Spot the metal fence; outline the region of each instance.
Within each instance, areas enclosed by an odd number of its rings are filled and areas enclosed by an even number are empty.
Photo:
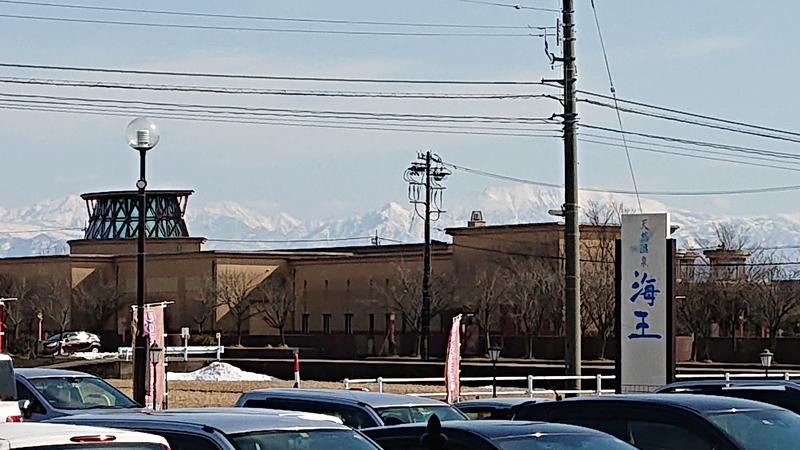
[[[177,355],[181,356],[184,360],[188,360],[188,356],[211,355],[216,355],[216,359],[219,361],[224,350],[224,346],[220,345],[214,346],[174,346],[166,347],[165,355],[169,356],[173,356]],[[120,347],[118,350],[119,357],[127,361],[132,358],[132,348],[128,347]]]
[[[525,389],[502,388],[498,385],[497,396],[526,396],[532,398],[539,396],[574,394],[583,395],[594,395],[613,394],[615,389],[603,389],[603,382],[615,380],[615,375],[597,375],[589,376],[504,376],[495,378],[497,382],[528,382]],[[358,386],[375,386],[378,392],[383,392],[386,384],[424,384],[441,383],[443,391],[445,381],[444,377],[420,378],[387,378],[379,377],[371,379],[343,379],[342,384],[342,389],[352,389]],[[494,378],[490,377],[462,377],[460,382],[473,384],[486,382],[490,383],[488,389],[477,387],[461,391],[461,397],[482,396],[492,396],[491,384]],[[573,380],[594,381],[593,389],[555,389],[548,386],[554,382],[564,382]],[[439,397],[446,398],[446,393],[442,391],[431,391],[433,392],[416,393],[408,394],[414,396],[435,398]],[[546,383],[547,387],[540,386]]]

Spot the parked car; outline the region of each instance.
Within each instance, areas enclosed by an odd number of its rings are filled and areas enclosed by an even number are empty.
[[[30,401],[26,408],[23,412],[27,419],[34,421],[40,421],[66,415],[81,414],[102,409],[138,409],[139,405],[105,380],[83,372],[56,369],[20,368],[15,371],[17,396],[21,399]]]
[[[20,422],[24,419],[21,410],[22,407],[27,407],[29,403],[24,400],[19,400],[16,387],[14,367],[12,358],[9,355],[0,353],[0,422]]]
[[[414,424],[363,430],[365,434],[370,437],[385,450],[437,450],[441,449],[454,450],[636,450],[632,446],[610,435],[591,429],[570,425],[520,421],[495,421],[491,420],[439,422],[431,419],[428,425]]]
[[[328,421],[308,420],[292,416],[256,414],[246,411],[238,413],[228,411],[203,413],[169,410],[161,412],[117,412],[105,414],[91,414],[67,416],[54,419],[50,422],[112,427],[137,430],[162,436],[167,439],[172,450],[268,450],[277,449],[369,450],[380,450],[378,446],[360,432],[344,425]]]
[[[43,355],[51,355],[55,354],[66,355],[78,352],[91,352],[96,353],[100,351],[101,347],[101,342],[99,337],[95,334],[84,331],[69,331],[51,336],[42,342],[40,352]]]
[[[16,423],[0,425],[0,450],[15,449],[99,450],[170,450],[167,441],[162,437],[155,435],[115,429],[68,425],[36,423]]]
[[[676,394],[647,394],[643,395],[617,395],[597,397],[585,397],[527,405],[518,411],[516,420],[537,420],[578,425],[596,429],[615,436],[643,450],[784,450],[800,448],[800,416],[785,409],[764,403],[743,399],[704,395]]]
[[[467,416],[471,420],[511,420],[514,416],[519,408],[527,404],[539,402],[543,400],[526,397],[505,397],[501,398],[494,398],[467,400],[456,403],[454,406]]]
[[[441,420],[467,420],[462,413],[450,405],[436,400],[420,398],[406,395],[347,390],[321,389],[261,389],[243,393],[236,403],[236,407],[264,408],[310,412],[341,417],[345,425],[358,429],[410,423],[425,422],[435,413]]]
[[[673,393],[696,394],[715,395],[753,400],[771,404],[785,408],[796,413],[800,413],[800,385],[794,382],[781,380],[699,380],[677,382],[664,386],[655,392],[660,393]]]

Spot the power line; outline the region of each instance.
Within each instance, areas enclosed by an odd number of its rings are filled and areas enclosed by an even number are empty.
[[[720,125],[709,123],[700,122],[696,120],[682,118],[630,108],[621,108],[617,105],[611,105],[606,103],[585,99],[579,101],[581,101],[585,103],[606,108],[615,109],[618,111],[676,122],[697,126],[732,132],[770,139],[785,141],[795,143],[800,143],[800,138],[795,138],[766,133],[758,131],[752,131],[726,125]]]
[[[0,235],[9,234],[26,234],[39,232],[56,231],[85,231],[85,229],[81,227],[63,227],[59,228],[40,228],[36,229],[14,230],[4,230],[0,231]]]
[[[674,109],[637,101],[625,99],[619,99],[620,102],[662,111],[684,115],[697,118],[715,121],[735,125],[783,134],[796,136],[800,136],[800,132],[785,130],[733,120],[726,119]],[[578,90],[579,93],[596,97],[603,98],[610,100],[614,98],[603,94],[595,93],[590,91]]]
[[[581,126],[587,128],[620,134],[624,134],[631,135],[653,139],[699,146],[731,151],[768,156],[795,160],[800,159],[800,154],[761,149],[757,148],[717,143],[705,141],[701,141],[647,133],[628,131],[623,131],[611,128],[583,123]]]
[[[458,2],[477,4],[510,8],[517,10],[530,10],[550,12],[562,12],[558,9],[552,8],[538,7],[516,4],[497,2],[481,0],[453,0]]]
[[[616,91],[611,72],[610,65],[603,37],[597,11],[594,0],[590,0],[600,44],[602,51],[610,87],[610,91],[614,100],[616,108],[616,113],[620,131],[624,131],[622,119],[616,98]],[[639,196],[637,183],[634,169],[627,143],[626,135],[623,132],[622,137],[623,145],[625,149],[626,157],[635,193],[636,198],[640,213],[643,212],[641,201]]]
[[[724,158],[702,155],[683,153],[675,151],[654,149],[652,148],[637,146],[629,146],[631,149],[644,151],[654,153],[686,157],[690,158],[746,165],[756,167],[769,168],[796,172],[800,172],[800,168],[774,165]],[[589,143],[622,148],[621,144],[617,144],[606,142],[593,140],[589,139],[579,138],[579,141]],[[693,150],[699,152],[702,150]]]
[[[348,83],[410,84],[451,85],[497,85],[508,86],[512,85],[525,86],[532,86],[536,85],[554,87],[552,84],[541,81],[501,80],[454,80],[432,79],[391,79],[369,78],[321,77],[242,74],[235,74],[171,71],[141,70],[107,68],[51,65],[7,63],[0,63],[0,67],[43,70],[68,71],[141,75],[210,78],[260,80],[295,81]]]
[[[450,130],[435,128],[431,125],[423,129],[423,125],[405,124],[394,126],[375,124],[334,124],[338,122],[331,122],[304,120],[297,120],[241,119],[193,115],[184,115],[160,113],[146,114],[152,118],[217,123],[249,124],[275,126],[286,126],[308,128],[391,132],[403,132],[435,134],[515,137],[542,137],[561,138],[557,135],[537,134],[537,130],[526,133],[483,131],[478,131],[465,127]],[[97,110],[92,112],[76,111],[64,108],[50,107],[0,106],[0,109],[45,112],[65,113],[102,116],[131,117],[131,112],[112,112]]]
[[[553,119],[518,116],[456,115],[438,114],[398,113],[363,111],[321,110],[251,107],[247,106],[160,102],[98,98],[56,96],[32,94],[17,94],[0,92],[0,97],[9,97],[19,102],[30,103],[52,103],[52,102],[29,99],[36,99],[53,100],[61,102],[75,102],[108,104],[143,105],[157,109],[161,107],[187,109],[200,109],[210,114],[218,113],[274,116],[278,115],[283,116],[288,115],[343,118],[358,118],[364,120],[438,121],[449,122],[479,122],[502,123],[543,124],[557,124]]]
[[[543,98],[559,100],[556,96],[545,94],[479,93],[450,93],[351,91],[312,90],[263,89],[251,88],[236,88],[216,86],[183,85],[167,84],[145,84],[79,80],[2,77],[0,83],[10,84],[54,86],[63,87],[96,88],[130,90],[207,93],[220,94],[295,96],[337,97],[354,98],[390,98],[413,99],[481,100],[532,99]]]
[[[127,26],[154,28],[206,30],[281,33],[329,35],[383,36],[390,37],[486,37],[515,38],[544,37],[550,35],[546,32],[542,33],[497,33],[465,32],[418,32],[384,31],[334,30],[275,28],[222,26],[193,24],[161,23],[113,20],[59,17],[12,14],[0,14],[0,18],[40,21]]]
[[[341,25],[362,25],[431,28],[491,29],[528,29],[532,27],[507,25],[463,24],[441,23],[427,23],[380,21],[366,21],[285,17],[207,13],[167,10],[158,10],[96,6],[92,5],[60,4],[43,2],[4,0],[0,0],[0,3],[70,9],[133,13],[142,14],[213,18],[235,19],[282,22],[332,24]],[[554,29],[554,26],[536,26],[535,29]]]
[[[767,193],[782,192],[800,190],[800,185],[790,185],[786,186],[778,186],[747,189],[725,190],[689,191],[641,191],[640,193],[644,195],[661,196],[699,196],[722,195],[734,195]],[[501,180],[550,188],[563,189],[563,185],[536,181],[499,174],[483,170],[471,168],[447,162],[443,162],[443,164],[454,169],[482,176]],[[578,189],[584,191],[607,193],[634,195],[638,191],[617,189],[584,187]]]

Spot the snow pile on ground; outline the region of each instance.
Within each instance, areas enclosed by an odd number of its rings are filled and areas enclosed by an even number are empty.
[[[195,371],[187,373],[167,372],[167,379],[170,381],[277,381],[277,379],[271,376],[244,371],[232,365],[221,362],[213,362],[212,364]]]
[[[110,352],[106,353],[100,352],[77,352],[69,355],[73,357],[89,360],[104,359],[109,359],[116,358],[120,355],[115,352]]]

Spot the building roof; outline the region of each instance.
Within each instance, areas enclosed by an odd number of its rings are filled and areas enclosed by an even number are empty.
[[[399,394],[371,392],[354,390],[326,389],[260,389],[248,392],[242,395],[258,393],[287,398],[300,398],[316,400],[324,400],[350,404],[363,404],[375,408],[416,405],[423,406],[442,406],[447,405],[441,401]]]
[[[448,235],[479,234],[485,233],[489,234],[506,231],[555,231],[564,229],[564,223],[560,222],[541,222],[538,223],[504,224],[500,225],[491,225],[472,227],[456,227],[446,228],[445,231]],[[620,225],[598,225],[580,224],[580,230],[588,230],[593,229],[602,230],[619,229]]]
[[[112,191],[94,192],[81,194],[81,198],[85,200],[96,199],[110,197],[119,197],[134,196],[138,195],[138,191],[134,190],[121,190],[119,191]],[[187,196],[193,194],[194,190],[151,190],[149,189],[145,192],[149,195],[166,195]]]

